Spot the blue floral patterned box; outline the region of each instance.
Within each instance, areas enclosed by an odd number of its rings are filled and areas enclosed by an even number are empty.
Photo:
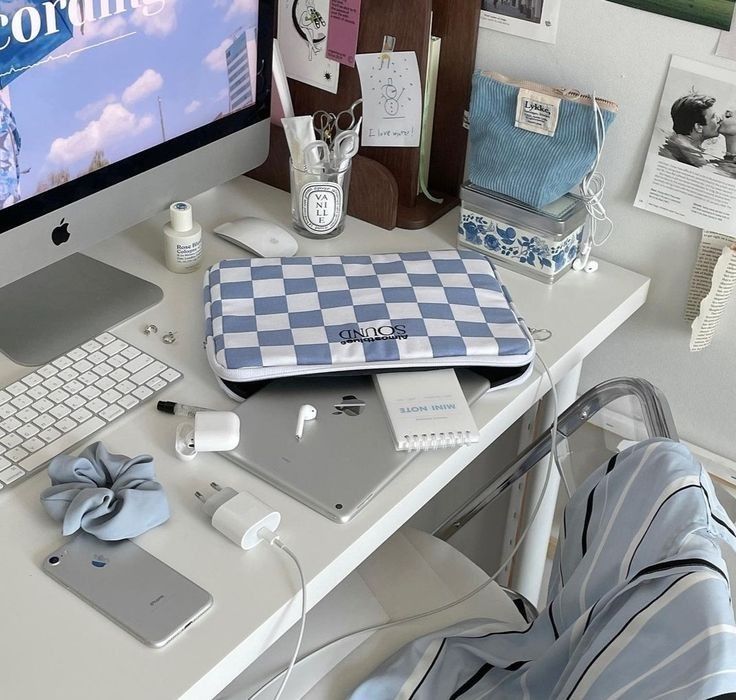
[[[483,252],[503,266],[551,284],[570,268],[582,241],[587,213],[583,201],[573,195],[566,195],[540,211],[504,196],[466,183],[461,190],[462,206],[458,234],[459,244]]]

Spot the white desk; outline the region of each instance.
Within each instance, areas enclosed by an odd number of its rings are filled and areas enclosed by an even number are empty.
[[[171,503],[172,519],[138,539],[139,544],[211,592],[215,606],[169,646],[160,650],[148,649],[45,576],[39,566],[45,555],[61,542],[58,525],[49,519],[39,502],[39,493],[49,484],[44,473],[0,495],[0,621],[0,694],[14,700],[60,697],[151,700],[211,698],[299,618],[296,572],[278,551],[264,546],[244,553],[210,527],[193,494],[211,481],[249,490],[283,513],[280,536],[298,555],[304,567],[310,608],[330,591],[532,405],[540,390],[537,373],[524,386],[494,392],[475,404],[473,412],[481,429],[481,443],[452,452],[426,453],[419,456],[348,525],[336,525],[216,455],[202,455],[193,463],[181,463],[172,454],[177,418],[158,413],[150,404],[117,422],[98,436],[111,450],[125,454],[151,453]],[[166,297],[160,305],[117,327],[114,332],[182,370],[185,378],[165,392],[165,398],[224,409],[231,405],[215,384],[202,348],[201,274],[172,275],[162,266],[161,216],[97,246],[90,254],[162,285]],[[553,336],[538,347],[556,382],[575,369],[584,358],[645,302],[649,280],[639,275],[603,262],[595,275],[569,273],[551,288],[510,271],[501,274],[528,325],[552,330]],[[343,235],[331,241],[300,241],[301,254],[335,254],[448,248],[454,245],[457,212],[452,212],[427,230],[387,232],[358,221],[350,221]],[[248,214],[289,223],[288,195],[242,177],[192,200],[196,217],[208,232],[218,223]],[[207,234],[206,263],[242,255],[240,250]],[[0,384],[10,383],[28,371],[1,358]],[[142,327],[151,321],[160,328],[159,336],[143,336]],[[161,335],[171,329],[178,332],[175,345],[162,344]]]

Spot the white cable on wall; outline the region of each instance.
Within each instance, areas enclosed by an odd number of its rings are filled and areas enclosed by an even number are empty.
[[[589,229],[582,243],[578,256],[573,264],[573,269],[593,271],[597,268],[597,264],[593,261],[588,269],[590,254],[594,246],[602,246],[609,238],[613,231],[614,225],[607,213],[603,203],[603,198],[606,182],[604,175],[598,171],[606,136],[605,123],[602,111],[593,92],[592,98],[596,143],[596,157],[593,165],[580,184],[580,193],[586,207],[589,217]],[[602,240],[597,239],[598,227],[600,223],[608,223],[608,229]]]

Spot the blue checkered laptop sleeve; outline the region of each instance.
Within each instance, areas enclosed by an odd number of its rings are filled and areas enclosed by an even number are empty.
[[[205,275],[206,344],[208,359],[216,375],[227,382],[251,382],[273,378],[333,372],[461,366],[472,367],[527,368],[533,359],[534,345],[525,324],[517,314],[489,259],[473,251],[444,250],[393,254],[223,260],[210,268]]]

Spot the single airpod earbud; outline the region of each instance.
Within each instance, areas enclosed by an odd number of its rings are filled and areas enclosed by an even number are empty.
[[[317,415],[317,410],[314,406],[307,404],[300,406],[295,434],[297,440],[301,440],[303,433],[305,421],[316,419]]]

